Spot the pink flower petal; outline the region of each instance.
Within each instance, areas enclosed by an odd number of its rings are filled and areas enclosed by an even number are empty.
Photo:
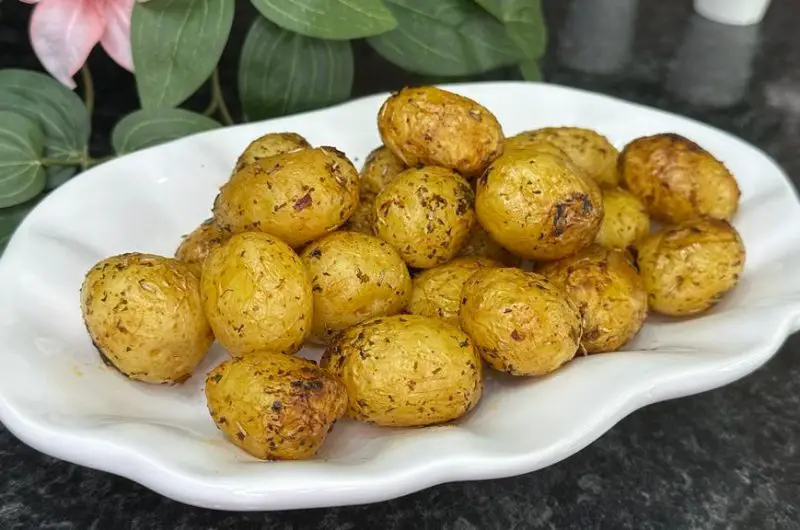
[[[134,0],[105,0],[104,15],[106,28],[100,42],[103,47],[110,57],[121,66],[129,71],[133,71],[133,65],[130,38],[130,24]]]
[[[30,24],[30,38],[35,53],[47,71],[65,85],[74,88],[75,84],[72,78],[83,65],[92,49],[103,35],[105,25],[98,0],[43,0],[34,9]]]

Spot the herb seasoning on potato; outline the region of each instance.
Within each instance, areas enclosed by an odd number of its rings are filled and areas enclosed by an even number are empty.
[[[391,180],[406,169],[406,165],[398,158],[385,146],[380,146],[369,153],[360,174],[360,187],[362,195],[367,194],[374,196],[381,192]]]
[[[262,159],[297,150],[311,147],[307,140],[298,134],[294,133],[285,132],[281,133],[269,133],[262,136],[251,142],[239,157],[235,166],[234,173],[242,169],[247,165],[252,165]]]
[[[196,275],[200,277],[204,261],[211,249],[223,243],[230,235],[220,229],[217,223],[212,218],[205,221],[188,235],[184,236],[180,244],[175,253],[176,258],[189,266]]]
[[[471,339],[461,330],[440,320],[416,315],[398,315],[368,320],[338,335],[328,347],[321,360],[321,366],[345,385],[349,398],[347,417],[383,426],[409,427],[430,425],[450,421],[461,417],[478,403],[482,393],[482,365]]]
[[[361,193],[358,206],[345,224],[341,228],[341,230],[363,233],[369,235],[374,235],[374,206],[375,196],[367,193]]]
[[[490,259],[501,263],[508,266],[517,266],[522,262],[520,258],[516,256],[496,242],[480,224],[476,222],[468,240],[461,248],[457,255],[459,257],[481,257]]]
[[[214,339],[211,329],[202,308],[199,281],[189,267],[177,260],[148,254],[130,253],[105,259],[94,266],[87,274],[81,288],[81,306],[84,322],[93,342],[104,362],[115,367],[129,378],[150,383],[180,383],[188,379],[193,369],[201,362]]]
[[[582,322],[579,310],[569,299],[566,293],[541,275],[512,268],[483,268],[471,276],[465,283],[461,294],[460,321],[462,329],[473,339],[482,356],[491,367],[513,375],[540,376],[554,371],[573,358],[578,350],[582,334]]]
[[[502,153],[504,136],[500,124],[491,112],[473,100],[435,87],[405,88],[389,97],[380,109],[378,117],[378,127],[383,142],[406,166],[431,165],[450,168],[467,177],[479,175],[496,158]]]
[[[310,281],[301,260],[288,245],[276,237],[258,232],[248,232],[235,235],[218,247],[211,250],[203,268],[201,285],[204,309],[218,341],[236,358],[261,351],[291,354],[299,350],[311,329],[313,299]]]
[[[250,454],[260,459],[298,460],[312,457],[318,451],[336,420],[343,416],[347,407],[347,396],[344,386],[310,361],[299,357],[264,352],[247,358],[227,360],[210,372],[206,378],[205,391],[209,412],[216,425],[230,441]]]
[[[602,195],[604,216],[595,241],[606,248],[619,248],[624,249],[650,233],[650,220],[644,204],[635,196],[626,190],[615,187],[602,188]]]

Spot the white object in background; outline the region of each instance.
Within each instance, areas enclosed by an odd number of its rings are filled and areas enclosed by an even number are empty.
[[[694,5],[695,11],[699,14],[713,21],[725,24],[742,26],[756,24],[760,23],[764,16],[770,4],[771,0],[695,0]]]

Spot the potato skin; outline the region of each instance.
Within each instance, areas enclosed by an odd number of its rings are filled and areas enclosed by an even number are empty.
[[[186,264],[195,274],[199,278],[201,274],[203,264],[211,248],[215,247],[227,240],[230,234],[221,230],[213,218],[206,220],[188,235],[184,236],[175,253],[175,258]]]
[[[551,143],[562,150],[569,157],[572,162],[598,183],[615,186],[620,182],[617,167],[619,152],[609,141],[606,137],[590,129],[574,127],[548,127],[520,133],[514,137],[516,143],[542,141]]]
[[[406,169],[406,165],[398,158],[386,146],[380,146],[369,153],[360,174],[361,193],[374,196],[381,192],[392,179]]]
[[[644,204],[635,196],[622,188],[613,187],[604,187],[602,191],[604,214],[599,231],[596,238],[596,242],[607,248],[619,248],[624,249],[650,233],[650,220]]]
[[[644,323],[648,309],[648,299],[644,284],[627,251],[607,248],[594,244],[575,255],[540,266],[537,271],[564,290],[579,309],[583,317],[582,345],[586,353],[608,352],[617,350],[638,333]]]
[[[531,260],[555,260],[572,254],[589,245],[595,239],[603,217],[603,206],[599,187],[570,162],[549,153],[523,150],[512,150],[495,161],[477,181],[476,210],[479,221],[493,239],[517,255]]]
[[[744,268],[745,258],[745,249],[738,233],[728,222],[709,218],[697,218],[672,227],[667,227],[643,239],[636,245],[637,263],[648,294],[650,309],[666,315],[681,316],[698,314],[710,308],[727,292],[735,286]]]
[[[723,164],[697,144],[677,134],[660,134],[633,140],[624,149],[620,159],[620,170],[624,185],[645,204],[652,217],[663,222],[676,223],[696,217],[705,216],[730,221],[738,209],[740,190],[734,177]]]
[[[262,159],[301,149],[310,148],[311,144],[299,134],[288,132],[280,133],[269,133],[262,136],[251,142],[239,157],[236,164],[234,172],[237,172],[247,165],[253,164]]]
[[[376,237],[354,232],[336,232],[308,245],[300,256],[311,280],[314,302],[313,324],[311,334],[317,340],[326,343],[337,333],[370,318],[397,314],[406,307],[411,293],[412,285],[408,269],[399,254],[387,243]]]
[[[513,375],[540,376],[552,372],[573,358],[579,347],[582,333],[581,314],[564,292],[541,275],[512,268],[483,268],[474,274],[465,282],[462,292],[460,315],[461,327],[474,341],[485,361],[493,368]]]
[[[502,267],[501,263],[483,257],[467,257],[455,259],[441,266],[426,270],[414,278],[410,301],[408,307],[409,313],[442,319],[452,325],[459,326],[459,312],[462,288],[467,279],[478,270],[484,267]]]
[[[243,167],[222,187],[214,205],[214,215],[219,225],[228,232],[260,231],[277,236],[293,247],[299,247],[343,225],[356,209],[358,202],[358,175],[354,167],[344,154],[330,146],[311,149],[303,149],[263,159],[257,163]]]
[[[468,183],[456,173],[445,168],[431,166],[409,169],[397,176],[377,197],[374,204],[375,234],[395,248],[410,267],[430,268],[448,261],[456,255],[468,238],[475,223],[474,193]]]
[[[131,379],[152,383],[180,383],[188,379],[192,371],[201,362],[214,339],[210,326],[203,312],[198,279],[186,265],[177,260],[148,254],[130,253],[108,258],[98,263],[87,273],[81,288],[81,308],[85,325],[102,359]]]
[[[573,161],[566,152],[555,144],[536,136],[534,131],[525,131],[514,136],[507,138],[504,143],[504,153],[514,150],[545,152],[564,159]]]
[[[508,266],[519,266],[521,259],[510,252],[497,243],[479,223],[475,223],[474,227],[467,242],[463,245],[457,255],[459,257],[481,257],[496,261]]]
[[[346,223],[341,228],[341,230],[348,231],[357,232],[369,235],[374,235],[374,206],[375,196],[367,193],[361,193],[358,205],[353,213]]]
[[[309,360],[287,355],[264,353],[246,358],[227,360],[211,371],[206,378],[205,391],[209,412],[216,425],[232,443],[259,459],[297,460],[310,458],[318,451],[335,421],[343,415],[347,408],[347,395],[344,386]]]
[[[203,268],[201,288],[205,312],[219,342],[236,358],[262,351],[292,354],[301,347],[311,328],[313,299],[310,282],[301,260],[289,246],[275,236],[258,232],[248,232],[235,235],[218,247],[211,250]]]
[[[459,329],[440,320],[416,315],[397,315],[368,320],[338,335],[327,348],[321,360],[321,366],[345,385],[349,398],[348,418],[384,426],[406,427],[431,425],[457,419],[473,408],[479,402],[483,387],[482,364],[470,338]]]
[[[386,100],[378,113],[378,127],[383,142],[406,166],[431,165],[450,168],[467,177],[478,175],[496,158],[502,153],[504,136],[500,124],[492,113],[473,100],[435,87],[417,87],[403,89]]]

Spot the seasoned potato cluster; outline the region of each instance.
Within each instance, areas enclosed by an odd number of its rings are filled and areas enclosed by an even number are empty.
[[[87,332],[102,361],[139,383],[181,384],[195,372],[215,339],[229,355],[205,376],[205,396],[210,417],[227,440],[259,460],[314,458],[338,420],[365,422],[385,427],[419,427],[457,421],[480,404],[486,368],[522,378],[551,374],[578,356],[638,348],[635,338],[651,311],[679,318],[707,311],[735,286],[745,269],[745,244],[731,223],[741,195],[734,177],[721,161],[688,139],[669,133],[633,139],[621,152],[598,131],[572,126],[532,129],[507,137],[493,112],[470,99],[435,87],[405,88],[387,98],[376,118],[382,144],[368,153],[359,173],[346,154],[333,147],[313,146],[297,132],[269,132],[251,142],[240,155],[213,203],[212,216],[179,241],[174,258],[135,253],[109,257],[88,270],[79,297]],[[297,355],[312,342],[325,348],[319,364]],[[664,224],[651,234],[651,219]]]

